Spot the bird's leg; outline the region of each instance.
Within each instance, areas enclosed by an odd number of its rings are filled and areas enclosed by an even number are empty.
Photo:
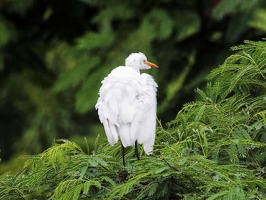
[[[136,140],[135,145],[135,154],[138,160],[140,160],[138,149],[138,144]]]
[[[125,149],[122,143],[121,142],[122,155],[123,166],[125,166]]]

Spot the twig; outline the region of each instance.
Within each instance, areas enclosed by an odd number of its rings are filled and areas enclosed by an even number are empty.
[[[164,162],[171,168],[175,171],[182,173],[180,174],[182,175],[190,181],[195,188],[197,188],[198,187],[196,183],[187,175],[180,171],[180,170],[173,166],[167,161],[166,160],[165,158],[157,157],[160,159]]]

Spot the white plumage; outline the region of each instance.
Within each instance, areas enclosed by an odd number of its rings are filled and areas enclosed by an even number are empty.
[[[157,104],[156,97],[157,85],[152,76],[145,73],[140,74],[140,69],[158,68],[158,66],[150,62],[148,62],[146,56],[142,53],[132,53],[126,60],[125,66],[120,66],[116,68],[102,81],[102,85],[99,92],[99,98],[96,105],[98,112],[99,118],[104,127],[109,143],[113,145],[118,142],[119,137],[123,146],[123,147],[134,146],[136,141],[140,144],[143,144],[145,153],[149,154],[152,152],[155,139],[156,119],[156,110]]]

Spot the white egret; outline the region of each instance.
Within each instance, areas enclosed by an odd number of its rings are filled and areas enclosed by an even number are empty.
[[[143,145],[145,153],[149,155],[152,152],[155,139],[156,123],[156,109],[157,105],[156,94],[158,86],[151,75],[144,73],[140,74],[140,70],[154,68],[159,68],[156,64],[147,61],[146,56],[140,52],[138,53],[133,53],[128,56],[125,61],[125,66],[120,66],[112,70],[110,74],[101,81],[102,85],[99,91],[99,97],[96,106],[95,106],[98,111],[99,118],[104,127],[108,142],[112,145],[118,142],[119,137],[122,144],[122,149],[123,165],[125,165],[124,148],[130,146],[135,146],[135,154],[139,160],[138,146],[137,148],[138,143]]]

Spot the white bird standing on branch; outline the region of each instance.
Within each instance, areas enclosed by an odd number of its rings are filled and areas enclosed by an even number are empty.
[[[157,105],[156,94],[158,86],[151,75],[144,73],[140,74],[140,70],[154,68],[159,68],[156,64],[149,62],[144,54],[140,52],[141,53],[133,53],[128,56],[125,61],[125,66],[120,66],[116,68],[102,81],[102,85],[99,91],[99,98],[95,107],[98,111],[99,118],[104,127],[106,135],[110,144],[113,145],[118,142],[118,138],[120,138],[122,145],[122,150],[123,164],[125,167],[124,148],[126,147],[135,145],[135,154],[139,160],[138,143],[143,144],[145,153],[149,155],[152,152],[155,139],[156,123],[156,109]]]

